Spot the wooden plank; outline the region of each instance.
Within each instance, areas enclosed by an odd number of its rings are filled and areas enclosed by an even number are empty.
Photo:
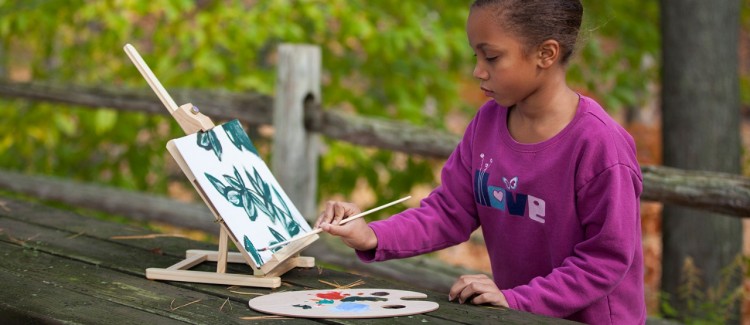
[[[58,229],[49,229],[42,226],[25,223],[23,221],[0,217],[0,241],[18,244],[44,252],[104,267],[134,275],[146,279],[146,269],[158,267],[164,267],[165,269],[152,271],[156,278],[164,279],[158,275],[169,274],[166,268],[184,260],[178,257],[155,254],[152,250],[124,245],[115,242],[92,237],[88,235],[79,235]],[[199,288],[203,291],[221,295],[227,295],[226,286],[219,288],[190,283],[180,285],[187,288]],[[198,266],[195,270],[204,272],[183,272],[185,277],[193,277],[208,274],[216,274],[214,266],[206,264]],[[252,270],[245,265],[241,267],[235,266],[232,270],[235,274],[227,274],[228,277],[253,278]],[[257,293],[265,294],[269,291],[261,291]],[[180,238],[171,238],[176,240]]]
[[[144,275],[146,266],[162,266],[167,267],[182,260],[175,257],[160,255],[157,249],[152,250],[132,248],[112,242],[104,241],[82,234],[71,233],[63,230],[46,228],[3,217],[0,217],[0,241],[13,243],[44,252],[62,256],[96,265],[107,266],[119,271],[140,275]]]
[[[27,223],[22,220],[11,219],[6,217],[0,217],[0,241],[19,244],[40,251],[112,269],[145,278],[145,269],[152,267],[167,267],[184,260],[184,249],[193,246],[199,246],[198,242],[187,242],[182,238],[167,238],[181,243],[182,256],[163,255],[159,248],[149,248],[148,244],[143,247],[135,247],[138,245],[129,245],[94,237],[83,232],[75,233],[42,225],[38,225]],[[238,299],[242,296],[233,295],[223,287],[186,283],[176,283],[173,285],[189,288],[193,288],[218,295],[229,296]],[[195,269],[212,273],[216,271],[214,266],[206,265],[198,265]],[[252,271],[245,264],[244,268],[232,269],[237,273],[252,276]],[[102,223],[95,220],[91,220],[98,227],[93,229],[99,230]],[[143,239],[135,242],[152,242],[156,239]],[[261,294],[269,293],[267,291],[254,291]],[[160,238],[159,241],[163,243],[166,239]]]
[[[141,310],[69,289],[66,281],[76,281],[80,278],[62,277],[59,274],[40,276],[38,270],[30,268],[34,266],[41,270],[65,266],[60,266],[56,257],[0,243],[0,251],[3,255],[3,262],[0,266],[0,280],[3,284],[3,290],[0,290],[0,322],[5,324],[69,323],[94,324],[153,324],[157,323],[172,324],[184,324],[183,321]],[[37,264],[25,264],[30,259],[39,259],[44,257],[49,262],[41,266]]]
[[[131,324],[135,325],[150,324],[185,324],[185,322],[131,308],[126,306],[49,285],[45,287],[35,287],[6,272],[0,272],[0,281],[3,281],[3,289],[0,293],[0,324],[53,324],[58,323],[81,324]]]
[[[111,268],[146,277],[145,269],[150,269],[149,277],[156,279],[165,280],[174,275],[174,280],[181,281],[192,279],[202,283],[218,283],[216,279],[198,280],[215,275],[215,266],[208,263],[199,266],[191,272],[171,272],[165,269],[184,261],[186,248],[205,246],[200,243],[180,238],[166,238],[127,240],[110,240],[107,235],[121,231],[125,226],[86,218],[67,212],[40,206],[36,210],[18,201],[6,204],[14,216],[23,216],[19,219],[0,218],[0,228],[9,229],[5,234],[10,242],[27,238],[35,238],[33,242],[24,243],[32,246],[36,249],[89,262],[93,264],[106,265]],[[280,280],[274,277],[269,279],[258,279],[253,276],[253,271],[246,265],[233,265],[225,278],[237,285],[249,285],[256,283],[263,287],[278,287]],[[59,230],[52,234],[45,232],[39,233],[36,227],[32,227],[24,222],[46,227],[53,226],[62,227],[71,233],[66,233]],[[226,295],[227,291],[203,286],[202,290]],[[184,287],[195,287],[201,285],[185,282]],[[168,247],[172,254],[164,255],[163,247]],[[215,262],[218,257],[214,250],[214,254],[210,256]],[[131,232],[144,231],[131,226]],[[232,257],[236,262],[238,253],[233,253]],[[85,228],[96,229],[94,234]],[[186,264],[197,265],[187,261]],[[122,249],[128,246],[132,249]],[[33,215],[31,218],[23,217]],[[176,247],[174,243],[180,243]]]
[[[155,232],[146,230],[140,227],[105,221],[90,217],[85,217],[72,212],[54,208],[40,204],[12,199],[0,196],[0,200],[5,208],[0,208],[0,215],[27,223],[50,227],[70,232],[72,236],[76,235],[107,240],[113,236],[153,234]],[[183,259],[185,255],[185,247],[196,249],[216,250],[218,245],[209,243],[193,241],[185,238],[153,238],[149,239],[127,240],[111,240],[115,243],[148,250],[158,255],[165,255]],[[209,211],[207,219],[214,220]],[[211,223],[214,227],[218,230],[218,225]]]
[[[239,317],[257,315],[238,302],[233,302],[234,307],[218,310],[227,299],[176,287],[170,285],[115,271],[107,268],[80,262],[7,243],[0,243],[0,252],[4,258],[0,266],[0,275],[5,287],[0,292],[5,305],[19,312],[28,310],[29,315],[44,315],[57,321],[99,324],[118,324],[122,323],[139,324],[174,323],[215,324],[245,323]],[[175,308],[193,301],[197,302],[181,308]]]
[[[0,269],[1,274],[4,267],[12,268],[7,272],[34,276],[33,281],[42,283],[42,279],[54,279],[67,289],[90,295],[96,298],[90,304],[102,299],[157,314],[163,314],[182,304],[201,299],[203,306],[194,313],[187,313],[182,321],[193,319],[206,324],[234,323],[241,317],[263,315],[248,309],[246,300],[259,294],[267,294],[269,290],[230,289],[225,286],[205,285],[175,282],[149,281],[142,276],[143,270],[137,266],[141,261],[137,259],[123,259],[125,255],[118,250],[137,250],[112,243],[99,242],[106,249],[94,251],[92,255],[100,255],[110,251],[111,261],[104,261],[104,256],[90,256],[82,257],[80,250],[84,250],[91,245],[91,238],[70,237],[68,232],[36,226],[5,218],[0,218],[0,253],[6,260],[14,253],[6,247],[15,247],[18,251],[31,252],[37,260],[27,260],[17,263],[21,267],[13,267],[13,262],[4,262]],[[226,317],[199,315],[219,313],[220,306],[226,302],[228,297],[234,311]],[[68,244],[67,249],[58,247],[66,239],[71,242],[80,241],[76,244]],[[113,284],[117,284],[117,288],[100,287],[100,284]],[[144,306],[148,301],[152,302],[159,307]],[[249,291],[256,295],[246,295]],[[170,299],[178,299],[173,304]],[[125,265],[137,265],[132,268]],[[73,251],[76,246],[80,251]]]

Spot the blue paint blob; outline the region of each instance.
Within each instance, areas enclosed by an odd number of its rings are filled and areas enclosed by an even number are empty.
[[[305,305],[297,304],[292,306],[295,307],[301,308],[306,310],[307,309],[311,309],[312,307],[308,305]]]
[[[344,302],[340,304],[333,308],[333,310],[341,312],[363,312],[369,310],[369,306],[365,304],[356,303],[348,302]]]

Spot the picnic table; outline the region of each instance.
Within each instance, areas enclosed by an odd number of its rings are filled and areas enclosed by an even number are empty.
[[[297,268],[283,275],[281,288],[272,289],[150,280],[145,278],[145,269],[151,267],[167,267],[183,259],[187,249],[216,249],[216,245],[181,237],[161,237],[146,228],[86,216],[55,206],[0,193],[0,280],[4,284],[0,294],[0,324],[57,322],[91,324],[189,324],[308,323],[342,324],[359,323],[388,324],[397,323],[446,323],[563,324],[569,322],[508,309],[447,302],[447,293],[415,288],[409,284],[334,270],[326,267]],[[429,301],[439,302],[439,309],[425,314],[377,319],[315,319],[285,318],[263,314],[250,309],[247,304],[249,299],[274,292],[297,290],[330,289],[355,284],[359,288],[376,288],[410,290],[426,293]],[[230,263],[227,272],[251,274],[250,266]],[[205,262],[193,270],[215,271],[215,263]]]

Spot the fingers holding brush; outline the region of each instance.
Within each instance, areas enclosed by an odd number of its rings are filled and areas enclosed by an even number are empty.
[[[360,250],[368,250],[376,246],[377,240],[373,232],[361,216],[363,216],[360,209],[356,204],[345,202],[333,201],[329,201],[315,223],[315,228],[319,228],[323,231],[340,238],[348,246]]]
[[[360,209],[356,204],[345,202],[331,201],[327,202],[324,210],[319,216],[315,223],[314,227],[318,231],[324,231],[330,234],[341,237],[342,241],[349,246],[358,250],[369,250],[377,247],[377,238],[374,232],[361,217],[405,201],[411,198],[410,195],[400,199],[377,207],[363,212]]]
[[[318,228],[325,223],[329,224],[336,225],[340,224],[342,220],[350,216],[355,215],[360,213],[361,211],[357,205],[352,203],[347,202],[333,201],[327,201],[325,208],[318,217],[315,223],[314,228]]]

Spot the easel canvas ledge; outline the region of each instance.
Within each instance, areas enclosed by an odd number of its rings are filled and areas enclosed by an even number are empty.
[[[166,268],[146,268],[146,275],[147,279],[259,287],[274,288],[281,286],[280,276],[296,267],[315,267],[314,257],[302,257],[298,253],[320,237],[315,235],[286,246],[273,254],[270,260],[257,268],[248,253],[233,234],[196,180],[186,163],[184,158],[176,148],[172,140],[167,144],[167,148],[215,217],[220,229],[218,251],[198,250],[186,250],[186,259]],[[211,119],[199,112],[195,106],[189,103],[178,107],[132,45],[126,44],[124,49],[150,86],[186,134],[190,135],[202,131],[207,131],[215,127]],[[227,263],[246,263],[253,271],[253,275],[226,273]],[[194,271],[189,269],[204,262],[217,262],[216,272]],[[239,252],[228,252],[229,239],[238,247]]]

